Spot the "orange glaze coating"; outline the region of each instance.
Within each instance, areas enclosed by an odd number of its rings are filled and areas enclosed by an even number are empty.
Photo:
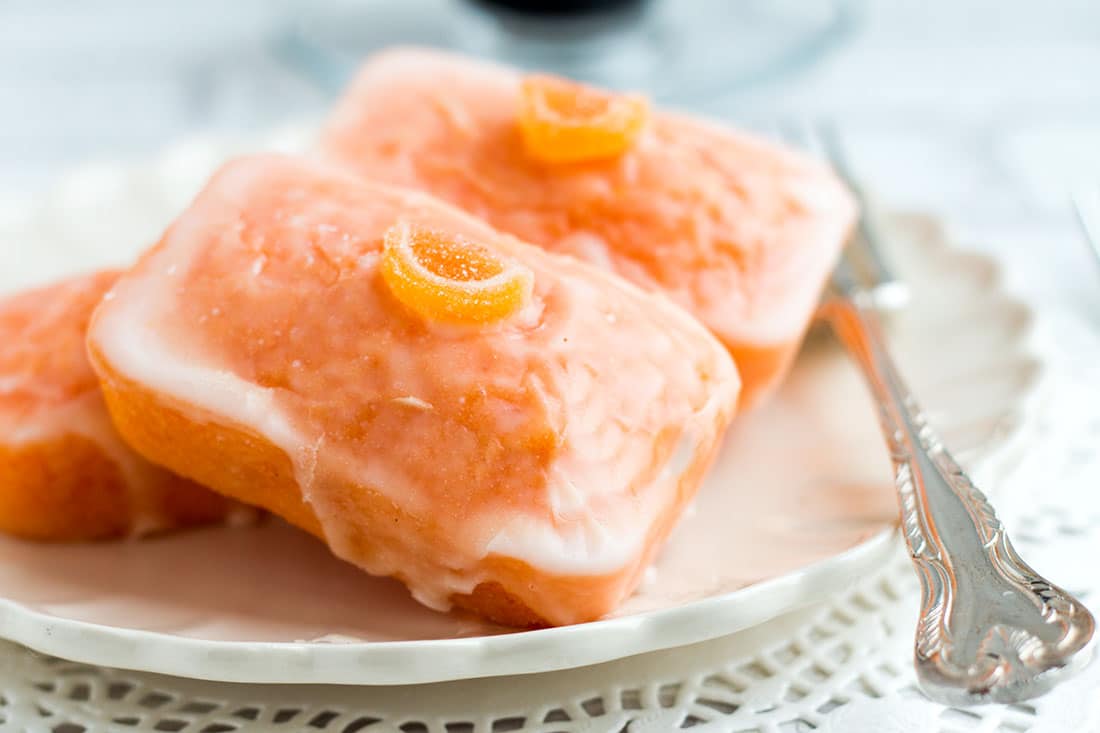
[[[94,308],[119,274],[102,272],[66,280],[0,300],[0,531],[31,539],[60,541],[98,539],[134,535],[224,519],[235,503],[144,461],[123,444],[111,424],[97,382],[86,356],[84,341],[87,323]]]
[[[130,444],[151,459],[229,495],[269,509],[325,540],[336,554],[374,574],[397,576],[419,600],[436,607],[462,606],[509,625],[563,624],[593,619],[611,610],[629,594],[702,479],[734,410],[740,380],[720,342],[679,308],[588,265],[526,245],[427,195],[360,181],[336,169],[301,159],[262,155],[226,165],[162,239],[117,285],[115,298],[99,307],[89,332],[89,348],[115,421]],[[532,273],[527,305],[507,318],[487,324],[438,323],[403,305],[386,286],[380,266],[384,234],[399,220],[468,239]]]
[[[778,383],[799,345],[822,288],[854,221],[855,207],[850,194],[823,164],[760,139],[684,116],[654,110],[633,144],[622,155],[578,162],[546,162],[524,140],[524,78],[516,71],[465,58],[427,50],[400,49],[381,53],[367,62],[322,130],[321,154],[368,178],[426,190],[527,241],[576,256],[612,270],[644,288],[663,292],[704,322],[732,352],[770,354],[765,365],[738,364],[744,379],[742,406],[750,405]]]

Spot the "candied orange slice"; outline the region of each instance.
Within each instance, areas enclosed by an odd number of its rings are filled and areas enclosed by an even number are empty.
[[[400,302],[423,317],[431,320],[455,323],[487,323],[504,319],[519,310],[530,297],[533,279],[532,271],[518,263],[502,258],[485,246],[462,237],[402,222],[389,228],[385,233],[381,270],[382,276],[391,291]]]
[[[615,94],[549,75],[530,75],[522,81],[519,120],[522,137],[529,153],[542,161],[553,163],[581,162],[619,156],[632,147],[648,120],[648,103],[642,96],[630,94]]]

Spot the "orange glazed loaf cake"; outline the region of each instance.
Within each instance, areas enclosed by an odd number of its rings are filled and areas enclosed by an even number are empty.
[[[127,448],[112,426],[97,381],[85,354],[85,331],[93,310],[118,276],[114,271],[76,277],[0,300],[0,438],[0,531],[36,540],[85,540],[137,535],[224,519],[237,504],[147,462]]]
[[[811,158],[739,132],[680,115],[650,110],[644,99],[629,95],[615,95],[550,77],[524,76],[507,68],[435,51],[402,49],[382,53],[367,62],[322,130],[321,154],[368,178],[421,189],[455,204],[504,231],[557,252],[568,253],[614,271],[645,289],[662,291],[705,323],[731,351],[743,379],[742,406],[750,405],[779,382],[795,354],[823,286],[854,221],[855,207],[850,194],[825,166]]]
[[[733,412],[740,384],[731,358],[707,330],[673,304],[588,265],[520,242],[425,194],[367,182],[315,161],[263,155],[228,163],[95,313],[88,344],[115,422],[130,444],[150,459],[236,498],[268,509],[323,539],[335,554],[372,574],[399,578],[419,601],[441,610],[456,604],[509,626],[558,625],[594,619],[612,610],[629,594],[701,481]]]

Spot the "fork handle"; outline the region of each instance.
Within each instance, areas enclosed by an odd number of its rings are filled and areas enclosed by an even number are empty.
[[[953,705],[1018,702],[1044,693],[1063,675],[1086,663],[1095,624],[1091,613],[1071,595],[1042,578],[1018,556],[990,504],[942,444],[900,376],[888,352],[881,327],[868,291],[852,291],[825,300],[822,313],[862,370],[875,400],[882,429],[893,462],[904,537],[921,583],[922,601],[915,643],[915,665],[920,686],[935,701]]]

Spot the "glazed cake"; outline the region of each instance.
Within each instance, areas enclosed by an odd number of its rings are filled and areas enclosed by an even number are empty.
[[[323,539],[336,555],[371,573],[401,579],[419,601],[440,610],[456,605],[507,625],[556,625],[592,620],[612,610],[630,593],[701,481],[735,408],[740,382],[727,351],[701,324],[662,295],[649,294],[591,265],[523,243],[426,194],[370,182],[315,161],[261,155],[228,163],[96,311],[87,342],[115,421],[127,441],[147,458],[239,500],[264,507]]]

